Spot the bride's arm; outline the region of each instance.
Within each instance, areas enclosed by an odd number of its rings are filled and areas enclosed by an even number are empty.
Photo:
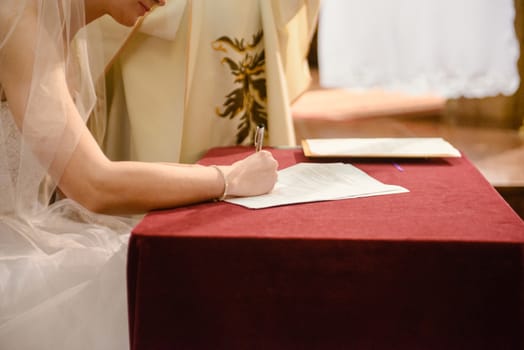
[[[224,180],[216,168],[197,165],[181,166],[168,164],[133,162],[112,162],[106,158],[83,123],[79,123],[84,132],[60,180],[60,187],[63,192],[89,209],[97,212],[112,213],[128,213],[143,212],[153,209],[172,207],[208,200],[220,197],[224,191]],[[276,172],[277,164],[270,153],[262,151],[255,154],[230,166],[220,166],[228,180],[228,194],[235,196],[255,195],[269,192],[273,187],[277,177]]]

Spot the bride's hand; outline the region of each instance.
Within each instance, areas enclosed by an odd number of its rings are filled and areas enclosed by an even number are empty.
[[[228,195],[233,196],[251,196],[264,194],[270,192],[273,188],[277,180],[277,171],[278,163],[268,151],[264,150],[254,153],[243,159],[234,163],[230,166],[221,166],[220,168],[223,170],[228,182]]]

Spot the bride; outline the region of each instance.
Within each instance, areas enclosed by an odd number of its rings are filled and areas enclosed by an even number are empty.
[[[100,48],[96,45],[98,38],[91,22],[107,13],[121,24],[131,26],[155,6],[164,4],[165,0],[3,0],[0,10],[0,189],[0,349],[128,349],[125,283],[125,266],[128,234],[137,220],[132,216],[114,216],[144,213],[153,209],[173,207],[230,196],[251,196],[269,192],[275,184],[277,163],[269,152],[261,151],[231,165],[212,166],[127,162],[113,162],[107,159],[85,125],[89,115],[103,112],[104,98],[100,84],[103,71]]]

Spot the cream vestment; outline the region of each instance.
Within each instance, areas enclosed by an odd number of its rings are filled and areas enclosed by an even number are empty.
[[[165,7],[156,9],[132,32],[105,18],[100,21],[104,25],[106,57],[109,61],[117,53],[108,75],[108,120],[98,120],[93,129],[108,156],[115,160],[195,162],[209,147],[252,144],[254,130],[258,124],[265,124],[268,131],[266,145],[295,145],[295,138],[290,108],[291,101],[307,88],[310,81],[309,69],[306,58],[315,27],[319,8],[319,0],[170,0]],[[118,52],[124,41],[124,49]]]

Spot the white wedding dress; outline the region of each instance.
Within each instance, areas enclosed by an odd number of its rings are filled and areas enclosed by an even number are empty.
[[[71,0],[3,0],[0,10],[0,97],[3,101],[0,105],[0,350],[90,349],[129,349],[125,267],[129,232],[137,220],[93,214],[69,199],[54,200],[55,185],[68,158],[75,148],[79,135],[69,135],[66,114],[71,112],[69,101],[84,122],[96,109],[95,78],[104,70],[97,66],[96,51],[89,45],[91,41],[85,30],[78,32],[84,25],[83,1]],[[21,89],[27,89],[22,108],[16,94],[9,90],[3,80],[4,74],[30,61],[32,81],[28,85],[23,74],[19,77]],[[15,95],[16,104],[5,101]],[[60,89],[62,82],[66,89]]]

